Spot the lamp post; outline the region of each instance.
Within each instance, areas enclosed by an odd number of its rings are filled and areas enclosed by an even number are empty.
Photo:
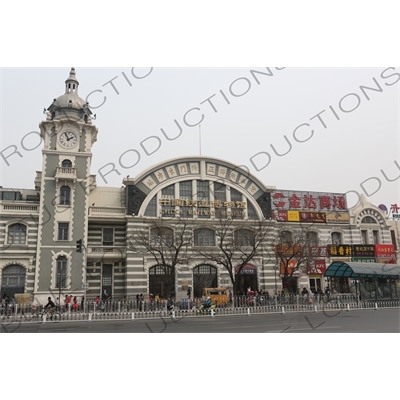
[[[277,259],[276,259],[274,267],[274,273],[275,283],[274,287],[275,295],[277,295],[277,272],[278,266]]]

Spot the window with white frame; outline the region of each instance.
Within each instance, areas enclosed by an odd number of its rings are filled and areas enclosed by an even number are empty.
[[[331,238],[332,244],[333,244],[337,245],[342,244],[342,236],[340,232],[332,232],[331,234]]]
[[[69,223],[64,222],[60,222],[59,224],[58,222],[58,240],[67,241],[69,240]]]
[[[60,188],[60,205],[70,205],[71,203],[70,199],[71,195],[71,190],[69,186],[65,185]]]
[[[194,233],[194,246],[215,246],[215,232],[211,229],[206,228],[202,228],[200,229],[196,229]]]
[[[8,229],[8,244],[26,244],[26,231],[27,229],[25,225],[18,223],[19,224],[14,224],[9,226]]]
[[[57,258],[56,263],[56,288],[65,288],[67,285],[67,266],[68,262],[66,257],[65,256],[61,256]]]
[[[103,228],[103,238],[102,245],[105,246],[113,246],[114,244],[114,228]]]

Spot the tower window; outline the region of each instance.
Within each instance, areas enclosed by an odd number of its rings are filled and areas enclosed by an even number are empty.
[[[69,223],[59,223],[58,226],[58,240],[62,240],[65,241],[69,240]]]
[[[69,186],[62,186],[60,190],[60,205],[69,205],[71,204],[70,200],[70,196],[71,190]]]
[[[57,258],[56,275],[56,288],[64,288],[66,287],[67,273],[67,261],[66,257],[62,256]]]
[[[60,165],[64,168],[72,168],[72,162],[68,159],[66,159],[62,161],[62,165]]]

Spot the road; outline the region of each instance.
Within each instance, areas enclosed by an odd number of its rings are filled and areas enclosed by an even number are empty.
[[[381,309],[377,310],[365,310],[322,312],[253,315],[221,316],[209,317],[211,316],[155,319],[130,320],[120,321],[116,320],[90,321],[92,322],[82,321],[36,323],[2,323],[0,333],[7,333],[400,333],[400,309]]]

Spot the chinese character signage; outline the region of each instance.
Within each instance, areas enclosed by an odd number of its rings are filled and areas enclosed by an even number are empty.
[[[355,262],[372,263],[376,263],[376,259],[374,258],[362,258],[356,257],[351,260]]]
[[[394,245],[392,244],[376,244],[375,247],[375,256],[378,257],[389,257],[394,255],[395,254]]]
[[[351,245],[328,245],[327,248],[329,257],[352,257],[353,253],[353,250]]]
[[[290,191],[284,190],[277,190],[273,192],[271,197],[273,210],[298,210],[313,211],[317,212],[321,211],[328,212],[341,212],[348,211],[345,194],[337,194],[313,192]]]
[[[300,212],[300,222],[304,222],[321,223],[326,223],[326,214],[322,212]]]
[[[320,212],[297,211],[291,210],[275,210],[273,214],[275,219],[279,222],[298,222],[319,223],[326,223],[326,213]]]
[[[356,257],[371,258],[375,258],[375,246],[373,245],[365,245],[361,244],[359,245],[353,245],[353,256]]]

